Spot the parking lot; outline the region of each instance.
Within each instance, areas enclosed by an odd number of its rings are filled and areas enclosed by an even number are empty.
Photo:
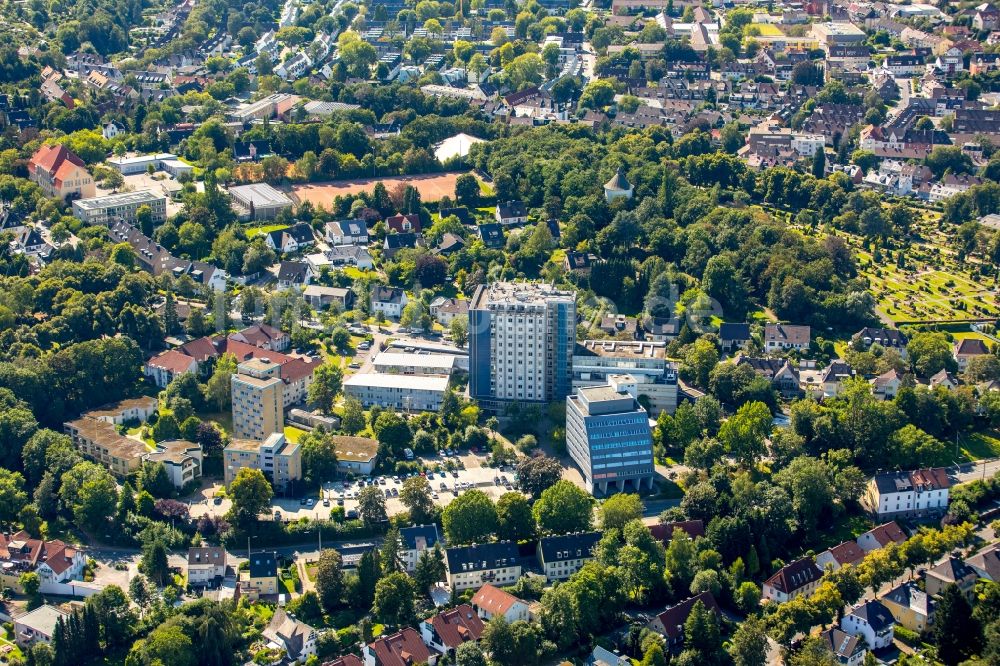
[[[505,493],[514,489],[514,467],[498,469],[485,466],[486,457],[470,453],[447,457],[438,455],[422,457],[415,459],[427,470],[440,470],[426,472],[432,492],[432,501],[443,507],[460,494],[474,488],[481,490],[495,500]],[[327,519],[336,506],[342,506],[348,517],[357,511],[357,493],[367,485],[372,485],[372,479],[349,481],[338,480],[324,483],[319,492],[307,497],[288,498],[278,497],[272,500],[272,518],[287,521],[294,521],[304,517],[312,519]],[[374,482],[386,498],[387,514],[393,515],[407,510],[398,497],[406,477],[387,475],[375,477]],[[213,488],[206,488],[201,499],[190,503],[190,514],[196,518],[206,514],[210,516],[225,515],[232,503],[226,498],[215,498]],[[463,467],[450,472],[443,469],[449,460]]]

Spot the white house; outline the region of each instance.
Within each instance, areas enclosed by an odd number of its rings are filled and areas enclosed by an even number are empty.
[[[375,312],[380,312],[386,317],[392,319],[398,319],[401,315],[408,301],[406,294],[402,289],[394,287],[390,287],[378,285],[372,288],[371,304],[372,308]]]
[[[400,529],[400,540],[401,544],[400,555],[404,570],[408,573],[412,573],[415,569],[418,559],[423,552],[435,548],[433,547],[441,541],[436,524],[413,526]]]
[[[488,620],[497,615],[502,615],[508,622],[527,621],[530,616],[528,603],[490,584],[485,584],[476,592],[471,601],[473,606],[481,618]]]
[[[294,619],[279,607],[262,633],[264,638],[268,640],[269,646],[284,649],[290,661],[296,663],[304,663],[311,657],[316,655],[317,632],[309,625]]]
[[[512,585],[521,577],[521,567],[516,545],[509,542],[497,542],[447,548],[445,554],[448,585],[455,590],[478,588],[487,583],[493,583],[501,586]]]
[[[866,601],[854,607],[841,619],[841,630],[853,636],[863,636],[867,643],[869,648],[875,650],[888,647],[893,643],[895,621],[889,610],[880,601]]]
[[[227,556],[225,548],[221,547],[193,547],[188,550],[187,564],[189,585],[200,586],[207,585],[217,580],[221,580],[225,576]]]
[[[367,227],[365,221],[360,219],[353,220],[344,220],[328,222],[325,226],[325,238],[332,245],[366,245],[370,242]]]

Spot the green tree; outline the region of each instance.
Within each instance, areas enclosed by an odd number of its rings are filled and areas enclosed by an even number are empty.
[[[228,495],[232,502],[229,517],[235,524],[244,527],[250,526],[257,521],[259,515],[269,510],[271,500],[273,496],[273,490],[261,470],[247,468],[241,468],[230,485]]]
[[[496,511],[498,522],[497,536],[502,540],[517,542],[529,539],[534,535],[535,524],[530,504],[523,494],[516,492],[506,492],[498,498],[496,505]]]
[[[461,644],[456,650],[455,655],[455,666],[487,666],[487,661],[482,649],[476,642],[470,641]]]
[[[118,488],[113,478],[105,471],[103,474],[97,474],[83,483],[79,488],[73,508],[74,516],[81,526],[87,529],[94,530],[99,532],[106,527],[108,519],[114,515],[118,500]]]
[[[301,456],[304,476],[310,483],[317,485],[336,476],[338,463],[336,445],[331,435],[322,429],[317,429],[308,433],[300,439]]]
[[[160,587],[164,586],[168,581],[170,577],[169,572],[167,549],[163,541],[159,539],[156,539],[143,544],[142,557],[139,566],[139,570]]]
[[[358,511],[361,518],[364,523],[369,526],[377,525],[387,520],[387,516],[385,498],[381,490],[377,487],[369,485],[362,489],[358,494]]]
[[[446,572],[445,560],[440,545],[436,544],[433,548],[422,551],[418,558],[413,575],[417,590],[425,592],[438,582],[444,579]]]
[[[921,332],[913,335],[907,347],[907,353],[913,368],[917,374],[923,377],[930,377],[942,369],[946,369],[953,372],[958,369],[952,353],[952,347],[943,333],[937,332]]]
[[[339,366],[331,363],[325,363],[315,370],[313,380],[308,389],[308,402],[325,414],[332,413],[336,398],[342,389],[343,371]]]
[[[614,101],[615,89],[612,81],[605,79],[595,79],[585,86],[579,100],[578,104],[580,108],[600,109],[609,105]]]
[[[435,511],[431,488],[427,478],[423,476],[415,476],[405,480],[399,495],[401,503],[407,508],[412,524],[421,525],[429,523],[433,518]]]
[[[359,400],[349,395],[345,400],[341,413],[341,428],[350,435],[354,435],[361,431],[365,428],[365,419],[364,410]]]
[[[496,509],[489,497],[482,491],[473,489],[460,495],[447,505],[442,513],[442,524],[450,544],[464,544],[484,541],[497,532],[498,526],[498,519]]]
[[[0,469],[0,521],[7,523],[15,521],[22,510],[28,504],[28,496],[24,488],[24,477],[18,472],[14,472],[4,469]]]
[[[533,514],[540,529],[544,532],[556,534],[564,534],[572,532],[586,531],[591,528],[593,515],[592,498],[573,483],[565,480],[560,480],[543,492],[533,507]]]
[[[932,633],[938,648],[938,658],[948,666],[959,664],[977,653],[981,644],[980,624],[973,618],[971,605],[956,585],[952,584],[945,588],[937,605]]]
[[[394,572],[379,580],[375,588],[374,604],[372,610],[375,617],[380,621],[384,623],[400,626],[410,623],[415,618],[415,591],[412,579],[404,573]]]
[[[517,466],[518,484],[521,489],[535,499],[541,496],[542,492],[556,483],[562,476],[562,466],[557,459],[547,456],[521,458]]]
[[[751,615],[741,622],[729,643],[728,651],[733,660],[734,666],[764,666],[767,662],[768,643],[765,624],[759,616]]]
[[[42,599],[40,593],[40,587],[41,583],[40,578],[36,572],[23,572],[18,579],[18,584],[26,597],[28,597],[28,610],[36,608],[42,604]]]
[[[339,606],[345,591],[342,556],[336,549],[324,549],[318,558],[315,584],[322,606],[326,611],[331,612]]]
[[[635,494],[619,493],[607,499],[600,505],[599,510],[601,525],[604,530],[613,529],[622,529],[630,521],[641,518],[644,510],[641,499]]]
[[[773,422],[773,418],[770,410],[763,402],[751,402],[741,406],[734,415],[723,423],[718,434],[718,438],[728,452],[738,459],[747,467],[752,467],[764,452],[765,448],[765,440],[770,434]]]
[[[236,373],[237,365],[235,356],[229,353],[223,354],[216,360],[212,375],[206,385],[206,398],[219,412],[227,409],[231,403],[231,387],[232,375]]]

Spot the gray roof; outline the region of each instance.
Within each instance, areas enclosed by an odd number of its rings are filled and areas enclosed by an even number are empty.
[[[445,552],[449,571],[454,572],[463,571],[463,565],[467,566],[465,571],[480,571],[512,566],[518,564],[518,550],[516,544],[509,542],[497,542],[466,546],[449,547]]]
[[[885,606],[877,601],[867,601],[852,609],[850,614],[865,620],[871,626],[874,631],[878,632],[895,624],[894,618]]]
[[[544,563],[587,558],[592,557],[592,550],[602,536],[602,532],[587,532],[581,533],[544,537],[538,542]]]
[[[416,541],[419,538],[424,538],[427,548],[431,548],[440,541],[440,537],[437,528],[436,524],[400,528],[400,536],[404,549],[409,550],[414,550],[417,548]]]

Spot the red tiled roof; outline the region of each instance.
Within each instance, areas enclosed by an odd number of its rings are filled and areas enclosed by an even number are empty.
[[[60,145],[42,145],[32,157],[29,164],[34,168],[39,168],[53,176],[57,176],[60,168],[65,164],[74,165],[78,167],[85,167],[84,161],[64,146]]]
[[[900,544],[906,541],[906,535],[894,520],[890,522],[880,525],[867,532],[883,547],[892,542]]]
[[[363,666],[362,660],[358,657],[352,654],[348,654],[332,661],[324,662],[321,666]]]
[[[217,357],[219,353],[213,341],[210,337],[203,337],[187,342],[178,349],[200,363],[208,359]]]
[[[412,627],[405,627],[400,632],[377,640],[369,644],[369,648],[374,652],[380,666],[412,666],[429,661],[432,655],[431,651],[422,641],[418,633]]]
[[[287,382],[295,381],[313,373],[319,364],[319,360],[308,360],[269,350],[229,338],[223,342],[222,352],[234,354],[238,363],[252,358],[261,359],[265,358],[281,366],[280,374],[282,379]]]
[[[400,233],[410,231],[419,233],[421,230],[421,225],[419,215],[413,214],[398,214],[385,219],[388,228],[393,231]],[[405,229],[403,225],[404,221],[409,221],[411,225],[409,229]]]
[[[839,565],[853,564],[864,558],[864,552],[855,541],[848,541],[840,544],[829,549],[830,554]]]
[[[440,638],[440,642],[449,648],[455,649],[464,642],[478,640],[482,634],[484,627],[484,623],[469,604],[461,604],[457,608],[443,612],[427,620]]]
[[[472,598],[473,605],[486,611],[492,615],[501,614],[505,614],[516,603],[520,601],[518,598],[490,584],[485,584],[478,590]]]
[[[196,359],[177,350],[172,349],[163,352],[151,358],[146,364],[152,367],[162,368],[170,372],[177,373],[183,373],[191,370],[191,366],[196,363]]]
[[[33,567],[43,563],[49,566],[55,574],[60,574],[70,567],[77,551],[72,547],[59,540],[48,541],[32,538],[23,530],[11,535],[0,534],[0,561],[11,561],[28,563]]]
[[[945,468],[930,468],[911,471],[911,481],[915,486],[919,485],[925,488],[936,489],[942,489],[949,488],[951,484],[947,472]]]
[[[264,346],[272,341],[284,337],[288,337],[282,331],[266,324],[260,324],[251,326],[229,336],[231,340],[234,340],[257,346]]]

